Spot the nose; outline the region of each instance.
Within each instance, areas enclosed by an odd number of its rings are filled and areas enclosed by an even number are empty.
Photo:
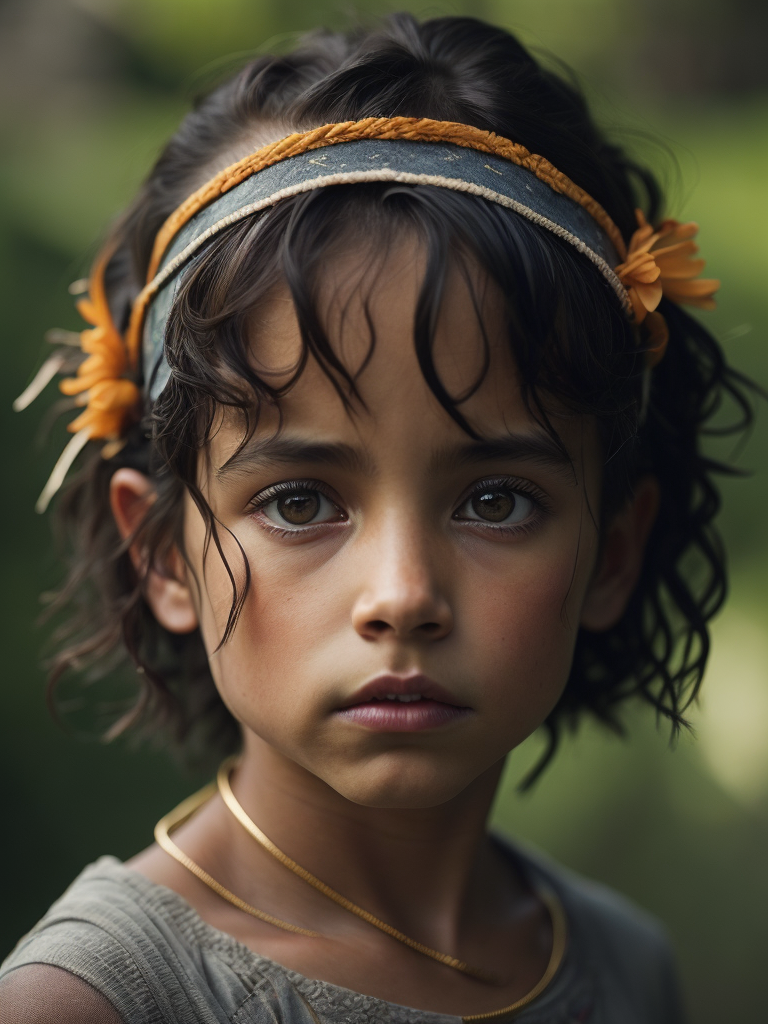
[[[380,529],[361,546],[359,570],[360,588],[353,606],[352,619],[355,631],[366,640],[374,641],[388,638],[415,641],[434,641],[446,637],[453,628],[453,610],[435,571],[438,555],[427,532],[418,532],[414,525],[390,523]]]

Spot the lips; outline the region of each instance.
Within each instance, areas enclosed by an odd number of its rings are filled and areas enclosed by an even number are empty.
[[[439,684],[420,674],[399,675],[393,674],[383,674],[372,679],[351,696],[336,712],[339,717],[373,731],[386,732],[412,732],[438,728],[468,716],[473,709],[462,705],[452,694]]]

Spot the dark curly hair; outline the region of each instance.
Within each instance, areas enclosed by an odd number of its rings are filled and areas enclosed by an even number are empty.
[[[620,622],[603,633],[580,631],[568,685],[546,723],[551,758],[563,723],[590,712],[619,729],[618,705],[634,695],[647,701],[677,729],[700,683],[709,650],[708,622],[725,599],[726,575],[722,547],[713,523],[720,501],[712,474],[728,470],[701,454],[701,435],[725,398],[736,403],[736,432],[750,425],[749,382],[727,366],[717,342],[694,319],[666,300],[660,308],[671,331],[667,354],[647,382],[642,345],[597,270],[561,239],[511,212],[477,197],[426,186],[372,184],[332,187],[294,197],[217,235],[183,276],[166,331],[167,358],[174,372],[163,394],[130,433],[125,449],[108,461],[88,452],[58,508],[74,553],[59,605],[74,609],[69,632],[54,663],[52,686],[67,669],[114,662],[116,651],[138,668],[136,701],[110,732],[137,725],[218,755],[238,746],[238,727],[216,693],[199,633],[172,636],[155,621],[108,507],[109,480],[116,468],[132,465],[151,476],[158,495],[138,534],[157,566],[172,546],[181,544],[181,513],[185,488],[199,505],[213,545],[220,546],[216,520],[195,483],[197,462],[221,405],[239,410],[250,430],[260,404],[284,395],[259,376],[249,361],[244,329],[250,314],[276,280],[287,281],[298,313],[306,357],[316,358],[346,403],[356,395],[354,379],[331,347],[316,307],[319,280],[330,252],[372,237],[383,250],[404,227],[419,234],[428,257],[414,324],[415,345],[424,377],[447,412],[471,434],[457,401],[444,390],[431,359],[432,331],[450,261],[473,260],[497,283],[508,302],[510,347],[519,368],[529,409],[557,439],[545,409],[552,398],[597,422],[605,464],[601,522],[625,504],[641,475],[658,479],[661,505],[637,588]],[[635,227],[636,206],[653,222],[660,214],[661,196],[653,176],[600,134],[575,86],[540,65],[509,33],[469,18],[441,18],[420,23],[403,14],[389,18],[377,31],[310,35],[288,56],[260,56],[197,103],[163,153],[114,233],[106,283],[115,322],[125,328],[132,301],[143,283],[155,233],[180,202],[215,172],[274,136],[330,122],[403,115],[462,122],[503,135],[544,156],[601,203],[627,239]],[[225,643],[237,621],[249,580],[247,563],[245,586],[234,586]]]

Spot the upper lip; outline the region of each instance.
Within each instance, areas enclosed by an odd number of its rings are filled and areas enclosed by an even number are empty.
[[[390,673],[383,673],[368,681],[351,696],[343,702],[342,707],[349,707],[378,699],[385,699],[388,695],[405,696],[418,696],[458,707],[465,706],[441,685],[420,673],[413,673],[405,675]]]

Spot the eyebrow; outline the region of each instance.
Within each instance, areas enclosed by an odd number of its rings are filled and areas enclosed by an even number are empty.
[[[372,470],[369,459],[359,450],[345,443],[321,443],[280,435],[274,435],[269,437],[250,440],[215,471],[219,479],[251,471],[255,468],[276,465],[312,463],[337,467],[352,472],[370,474]]]
[[[269,437],[252,439],[230,457],[216,472],[217,480],[273,465],[310,464],[333,466],[349,471],[372,475],[374,471],[371,461],[364,452],[348,444],[339,442],[314,442],[306,439],[281,435],[273,435]],[[480,462],[498,461],[531,462],[572,478],[574,471],[573,461],[565,448],[544,431],[527,434],[508,434],[480,439],[461,445],[444,448],[434,453],[431,467],[436,470],[447,470]]]
[[[519,434],[508,434],[479,439],[460,446],[443,449],[436,453],[433,461],[435,468],[452,468],[478,462],[497,461],[530,462],[573,478],[574,463],[565,446],[543,431],[533,433]]]

